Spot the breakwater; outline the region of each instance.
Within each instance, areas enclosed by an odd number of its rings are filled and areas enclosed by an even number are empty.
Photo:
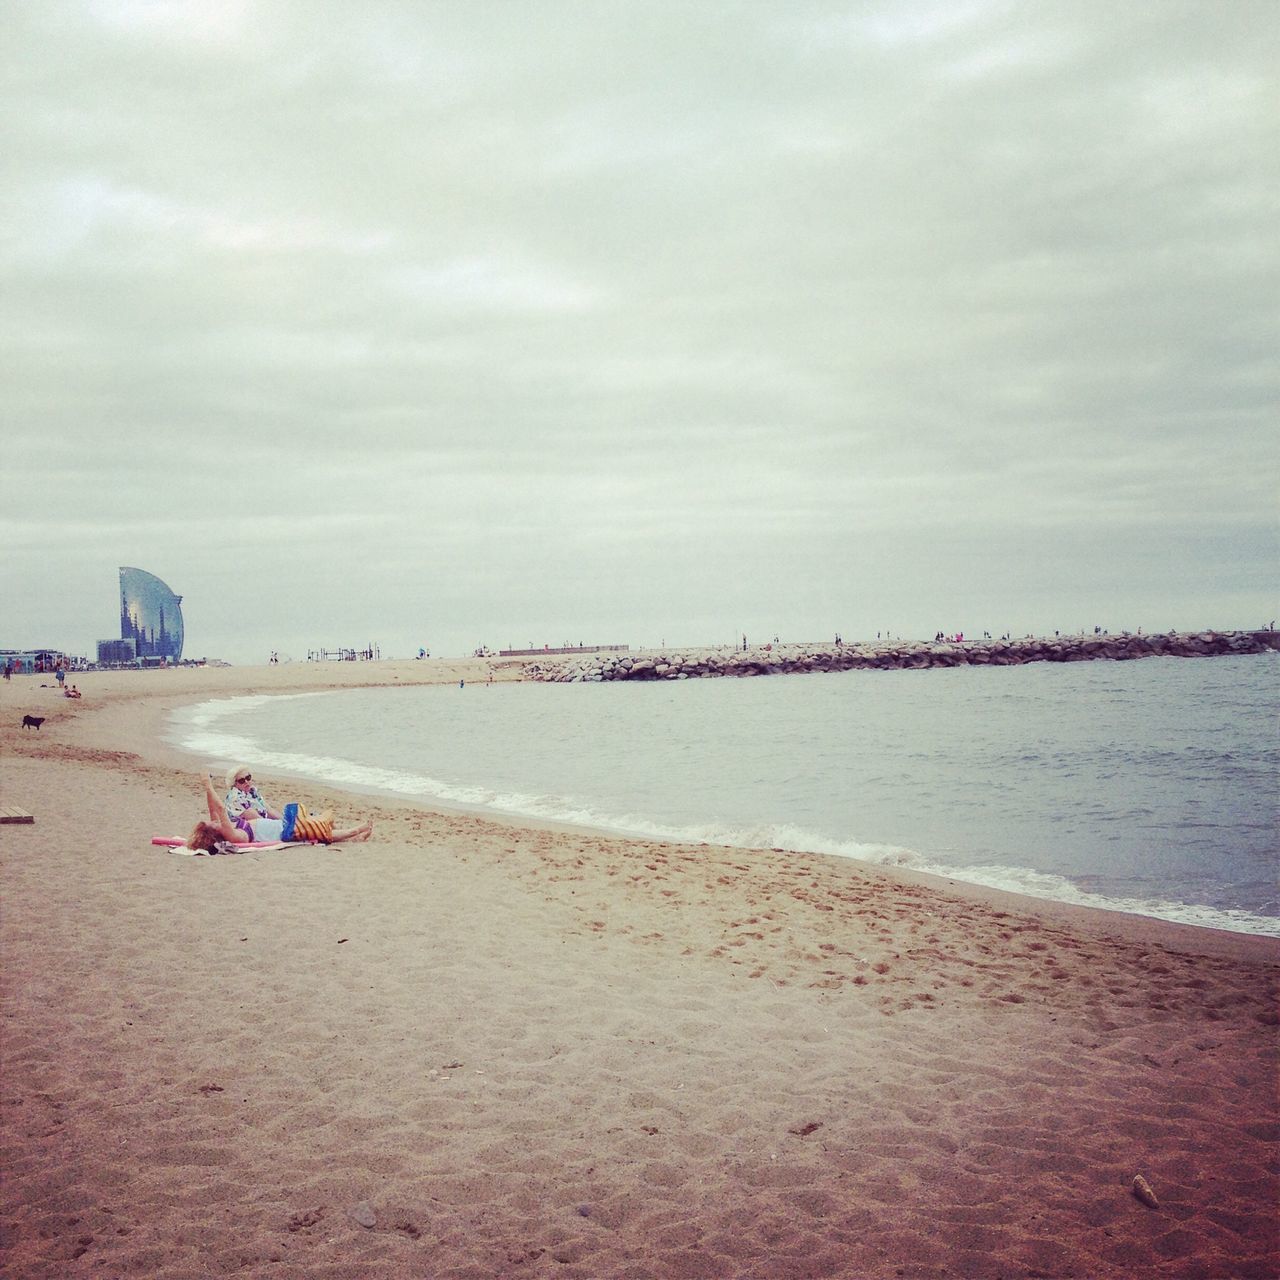
[[[729,647],[591,654],[562,661],[528,663],[524,668],[525,678],[553,682],[598,682],[618,680],[664,680],[865,669],[917,669],[974,665],[1010,666],[1034,662],[1072,662],[1096,660],[1129,660],[1156,656],[1209,657],[1280,651],[1280,631],[1261,630],[1155,634],[1034,637],[975,642],[893,642],[825,644],[781,644],[740,649]]]

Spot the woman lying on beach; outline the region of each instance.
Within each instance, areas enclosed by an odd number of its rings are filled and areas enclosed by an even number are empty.
[[[223,802],[216,793],[211,780],[207,775],[204,780],[209,821],[197,822],[186,842],[188,849],[211,852],[221,843],[241,844],[266,842],[269,848],[290,842],[283,839],[286,823],[279,817],[263,817],[250,820],[246,823],[248,830],[232,821]],[[372,821],[367,821],[362,826],[344,831],[333,831],[325,837],[324,843],[361,842],[368,840],[372,832]]]

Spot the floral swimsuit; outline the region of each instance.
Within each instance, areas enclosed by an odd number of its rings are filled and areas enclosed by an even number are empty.
[[[264,814],[269,807],[256,786],[250,786],[247,790],[233,786],[225,798],[225,807],[229,816],[238,829],[246,833],[251,840],[255,839],[252,820],[246,813],[250,810]]]

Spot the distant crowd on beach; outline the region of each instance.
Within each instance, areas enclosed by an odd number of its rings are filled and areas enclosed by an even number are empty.
[[[316,649],[307,651],[307,662],[332,661],[381,660],[380,646],[373,642],[361,649],[342,647],[334,650]],[[581,641],[576,644],[566,641],[556,648],[547,643],[539,646],[531,640],[525,650],[510,646],[500,654],[529,655],[538,653],[559,654],[629,648],[625,645],[611,646],[588,645]],[[971,644],[963,630],[949,631],[938,629],[932,638],[934,644]],[[996,637],[988,630],[983,630],[981,638],[982,643],[1011,642],[1014,637],[1011,629]],[[875,642],[888,644],[901,643],[902,636],[889,630],[876,631]],[[491,658],[501,656],[484,643],[473,648],[472,656],[476,658]],[[780,637],[776,635],[759,647],[768,653],[781,644]],[[1096,624],[1091,634],[1096,637],[1110,637],[1111,631]],[[743,632],[740,643],[733,646],[745,653],[750,649],[748,636]],[[414,656],[419,660],[431,658],[431,650],[421,645]],[[834,634],[834,645],[840,649],[847,643],[840,632]],[[1272,632],[1276,631],[1277,621],[1273,620],[1258,630]],[[281,660],[277,651],[271,651],[269,665],[277,665]],[[1123,631],[1123,635],[1143,636],[1143,629],[1139,626],[1134,633]],[[11,675],[10,663],[5,663],[4,677],[7,681]],[[1064,633],[1055,629],[1053,636],[1060,639]],[[659,647],[664,650],[667,646],[664,638]],[[1036,638],[1030,633],[1026,633],[1025,640]],[[19,671],[15,662],[12,673]]]
[[[64,697],[71,699],[80,699],[82,695],[74,683],[66,687],[67,670],[65,665],[59,664],[55,671],[56,686],[62,693]],[[5,661],[3,669],[3,679],[8,682],[14,674],[20,674],[22,669],[18,661],[13,659]]]
[[[373,661],[381,658],[380,646],[371,641],[366,647],[360,649],[343,647],[333,650],[321,649],[307,650],[307,661]],[[279,661],[277,656],[274,652],[271,656],[272,663]]]

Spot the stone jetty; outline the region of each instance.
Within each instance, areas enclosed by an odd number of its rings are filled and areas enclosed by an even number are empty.
[[[528,663],[524,668],[524,678],[554,682],[598,682],[618,680],[665,680],[865,669],[915,669],[977,665],[1006,666],[1037,662],[1073,662],[1095,660],[1125,660],[1159,656],[1185,657],[1224,656],[1280,651],[1280,631],[1246,631],[1032,637],[975,642],[893,642],[825,644],[781,644],[740,649],[729,647],[591,654],[557,661]]]

